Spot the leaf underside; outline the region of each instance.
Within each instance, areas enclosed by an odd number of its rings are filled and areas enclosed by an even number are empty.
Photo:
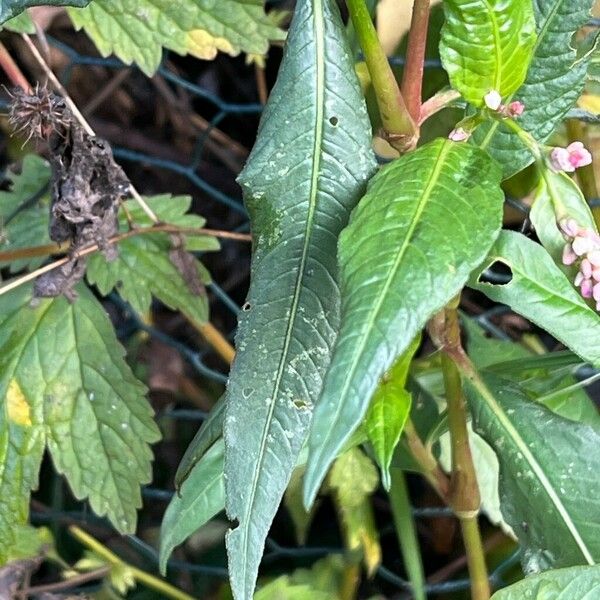
[[[264,13],[264,0],[220,0],[208,3],[201,0],[95,0],[84,9],[70,9],[69,14],[76,28],[83,28],[92,39],[103,56],[113,53],[127,64],[136,63],[144,73],[150,76],[159,68],[163,47],[182,55],[190,54],[201,59],[213,59],[219,50],[234,56],[242,52],[260,55],[266,54],[270,42],[284,40],[284,32]]]
[[[77,287],[79,297],[73,305],[63,297],[41,300],[35,308],[30,308],[31,286],[24,286],[0,297],[0,396],[3,400],[3,409],[0,413],[0,560],[15,542],[16,529],[27,520],[29,492],[37,487],[38,473],[43,451],[47,447],[58,472],[65,475],[76,499],[88,498],[92,509],[100,516],[107,515],[116,528],[123,533],[135,531],[136,509],[141,506],[140,484],[150,482],[152,455],[148,444],[158,440],[159,433],[152,417],[152,410],[145,398],[145,388],[133,375],[123,359],[124,351],[116,339],[112,325],[100,304],[84,286]]]
[[[251,285],[247,299],[247,310],[241,314],[236,342],[237,351],[227,389],[225,431],[226,498],[228,516],[240,524],[228,534],[227,543],[232,589],[236,600],[251,599],[265,539],[305,439],[314,403],[318,397],[339,322],[339,299],[336,258],[337,238],[376,167],[371,148],[371,130],[336,3],[332,0],[301,0],[297,3],[278,80],[271,94],[249,162],[240,178],[250,216],[254,241]]]
[[[471,146],[439,139],[387,165],[373,178],[367,193],[353,213],[350,224],[341,235],[339,246],[342,293],[342,323],[332,360],[314,416],[310,439],[310,455],[305,482],[305,504],[310,506],[329,466],[363,417],[371,397],[381,377],[399,354],[405,350],[430,317],[459,292],[472,269],[482,261],[498,233],[501,224],[502,196],[499,186],[500,171],[486,154]]]

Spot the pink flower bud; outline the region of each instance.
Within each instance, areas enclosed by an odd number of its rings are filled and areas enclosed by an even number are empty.
[[[571,244],[566,244],[563,250],[562,261],[564,265],[568,266],[573,264],[577,260],[578,256],[573,250]]]
[[[593,287],[592,294],[592,296],[596,302],[600,302],[600,283],[596,283]]]
[[[525,109],[525,105],[519,101],[514,101],[509,103],[507,107],[507,112],[508,116],[515,117],[522,115]]]
[[[490,90],[484,97],[484,102],[487,108],[491,110],[496,111],[501,107],[502,99],[498,91],[494,90]]]
[[[563,219],[559,224],[560,229],[564,234],[570,238],[576,237],[579,233],[580,229],[577,223],[574,219]]]
[[[574,280],[574,285],[577,287],[579,287],[584,280],[585,278],[582,272],[580,271],[578,271]]]
[[[600,269],[594,269],[592,272],[592,277],[594,281],[599,282],[600,282]]]
[[[466,131],[461,127],[460,127],[451,131],[448,137],[451,141],[460,142],[468,140],[470,136],[470,133]]]
[[[592,267],[600,267],[600,251],[599,249],[595,249],[587,253],[587,259]]]
[[[584,278],[588,279],[591,278],[593,269],[592,270],[592,265],[590,261],[586,258],[585,257],[582,261],[580,268],[581,272],[582,273]]]
[[[591,280],[587,279],[586,279],[582,281],[581,286],[581,293],[584,298],[591,298],[593,293],[593,285]]]
[[[577,256],[582,256],[593,250],[595,246],[593,239],[579,235],[575,237],[572,243],[572,248]]]

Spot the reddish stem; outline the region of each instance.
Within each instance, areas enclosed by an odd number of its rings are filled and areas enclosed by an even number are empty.
[[[4,71],[12,84],[23,89],[26,93],[31,93],[32,89],[29,83],[18,66],[13,59],[4,45],[0,41],[0,66]]]
[[[411,27],[409,33],[405,67],[404,69],[401,89],[408,111],[415,122],[419,122],[422,94],[422,85],[424,69],[424,60],[426,48],[430,4],[428,0],[414,0]]]

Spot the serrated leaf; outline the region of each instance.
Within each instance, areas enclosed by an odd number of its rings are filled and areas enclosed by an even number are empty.
[[[535,403],[528,400],[516,385],[486,374],[481,381],[467,377],[465,389],[471,406],[474,428],[495,450],[500,463],[500,490],[502,510],[505,520],[513,529],[524,549],[523,560],[526,572],[536,572],[554,567],[570,566],[585,563],[592,564],[600,558],[600,510],[598,500],[600,489],[600,459],[597,450],[600,444],[600,431],[593,427],[564,419]]]
[[[4,408],[0,414],[0,558],[5,555],[14,542],[14,528],[26,521],[29,491],[36,488],[40,460],[46,444],[58,472],[65,474],[76,499],[88,498],[93,510],[100,516],[106,515],[120,532],[130,532],[135,529],[137,508],[141,506],[140,484],[150,482],[152,455],[148,444],[159,439],[159,432],[153,420],[151,407],[144,398],[145,388],[133,375],[123,359],[124,351],[117,341],[111,324],[101,305],[84,286],[78,288],[79,298],[73,305],[63,297],[41,300],[35,308],[29,307],[31,287],[24,286],[0,297],[0,393]]]
[[[492,600],[593,600],[600,595],[600,566],[586,567],[575,567],[552,570],[538,575],[528,577],[497,592],[492,596]]]
[[[0,191],[0,224],[1,228],[0,247],[1,251],[7,251],[52,243],[48,233],[50,194],[49,186],[50,172],[50,165],[43,159],[35,155],[26,155],[23,161],[21,173],[17,175],[9,171],[7,178],[10,183],[9,191]],[[41,265],[46,257],[36,257],[27,259],[20,259],[12,262],[0,261],[0,266],[10,265],[11,272],[17,272],[25,268],[34,269]]]
[[[502,97],[510,95],[520,87],[526,75],[536,37],[532,2],[527,0],[446,0],[444,4],[445,22],[441,32],[440,51],[443,66],[448,73],[451,84],[469,102],[475,106],[483,106],[485,94],[493,90],[499,92]]]
[[[30,34],[35,33],[35,26],[28,13],[23,12],[5,22],[4,22],[0,28],[19,33],[26,33]]]
[[[346,547],[350,550],[361,550],[368,573],[372,575],[381,562],[381,551],[372,507],[370,501],[370,497],[378,486],[378,476],[376,468],[372,462],[358,447],[354,447],[341,454],[334,462],[328,477],[327,486],[331,491],[334,497],[337,511],[341,518]]]
[[[458,293],[471,271],[486,255],[500,228],[503,195],[499,187],[500,171],[486,154],[471,146],[440,139],[432,142],[384,167],[372,180],[367,193],[353,213],[350,224],[342,233],[339,244],[342,293],[342,323],[332,360],[314,416],[310,439],[310,455],[305,481],[305,505],[310,505],[329,466],[345,442],[361,421],[380,378],[397,356],[405,350],[430,317]]]
[[[48,6],[74,6],[83,7],[87,5],[90,0],[3,0],[0,4],[0,26],[9,19],[15,17],[21,13],[26,9],[30,7],[43,5]]]
[[[229,379],[225,425],[227,513],[240,524],[228,534],[227,543],[232,587],[235,600],[247,600],[252,596],[264,541],[307,434],[313,404],[318,396],[339,323],[339,297],[336,256],[337,238],[376,167],[371,148],[371,130],[337,6],[333,0],[299,0],[296,8],[279,77],[264,112],[256,144],[240,180],[251,219],[254,244],[251,284],[236,339],[237,352]]]
[[[254,596],[254,600],[332,600],[331,594],[315,589],[309,584],[298,584],[293,582],[288,575],[284,575],[267,584],[259,590]]]
[[[564,219],[573,219],[581,226],[597,232],[595,221],[591,211],[580,189],[575,182],[563,172],[557,173],[546,169],[537,186],[530,214],[530,218],[540,241],[553,258],[555,262],[565,270],[562,261],[562,254],[566,242],[557,224]]]
[[[509,305],[513,310],[530,320],[547,331],[586,361],[596,366],[600,365],[600,345],[596,342],[600,334],[600,316],[589,307],[567,278],[555,264],[549,254],[539,245],[520,234],[508,231],[503,231],[491,251],[485,263],[474,275],[470,284],[472,288],[478,289],[494,301]],[[482,272],[497,260],[509,267],[512,273],[512,280],[503,286],[479,281]]]
[[[115,287],[123,299],[130,303],[137,312],[143,314],[149,310],[153,295],[167,306],[184,314],[193,322],[199,324],[208,320],[208,300],[205,294],[196,294],[169,256],[172,244],[167,233],[150,233],[127,238],[119,243],[119,254],[115,260],[109,261],[98,252],[90,257],[87,270],[88,281],[96,285],[102,294],[106,295]],[[172,197],[165,195],[147,199],[148,204],[163,222],[187,228],[199,228],[204,226],[206,220],[196,215],[186,214],[191,204],[191,197]],[[187,236],[187,248],[207,250],[216,250],[219,246],[215,239],[207,236]],[[139,227],[153,225],[134,199],[125,203],[128,212]],[[210,282],[209,274],[199,261],[195,261],[199,280],[204,283]],[[126,216],[122,214],[120,221],[120,232],[128,231]]]
[[[210,2],[202,0],[116,0],[94,0],[85,9],[69,9],[70,17],[77,29],[83,28],[92,39],[103,56],[113,53],[127,64],[136,63],[146,75],[151,76],[158,68],[161,60],[163,47],[182,55],[190,54],[201,59],[213,59],[219,50],[235,56],[242,52],[260,55],[266,54],[270,42],[283,40],[285,35],[264,12],[264,0],[221,0]]]
[[[389,490],[391,482],[389,470],[394,450],[397,445],[410,412],[411,402],[411,395],[406,389],[406,381],[411,361],[420,343],[420,336],[416,337],[407,351],[400,356],[389,371],[384,375],[371,400],[365,421],[365,429],[382,473],[382,481],[385,489]]]
[[[223,509],[225,504],[225,493],[223,475],[224,446],[222,441],[218,441],[195,463],[187,478],[183,483],[179,493],[173,496],[166,511],[161,525],[159,562],[161,572],[165,574],[168,559],[175,547],[182,543],[205,523]]]
[[[589,20],[593,0],[536,0],[533,4],[538,35],[533,51],[533,56],[525,82],[513,96],[525,105],[525,112],[518,119],[518,124],[540,142],[546,141],[576,102],[583,89],[589,59],[585,57],[578,60],[577,53],[572,44],[573,35]],[[534,161],[532,155],[514,133],[497,122],[477,128],[472,139],[500,162],[503,168],[504,177],[508,178]]]

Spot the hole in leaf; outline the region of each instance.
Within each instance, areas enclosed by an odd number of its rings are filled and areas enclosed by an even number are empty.
[[[336,126],[338,125],[339,120],[336,116],[332,116],[329,120],[330,124],[335,127]]]
[[[241,310],[245,312],[249,311],[251,308],[251,304],[248,302],[247,302],[242,305]]]
[[[502,261],[496,260],[480,273],[477,282],[479,283],[495,285],[507,285],[512,281],[513,275],[512,271],[508,265]]]
[[[306,409],[307,407],[307,402],[301,399],[295,399],[294,398],[293,403],[296,409],[301,410]]]

